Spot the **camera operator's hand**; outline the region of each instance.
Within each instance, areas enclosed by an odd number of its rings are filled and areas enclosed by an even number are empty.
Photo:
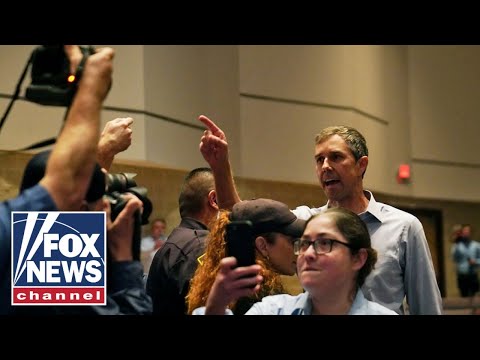
[[[103,201],[104,211],[106,211],[107,223],[107,245],[110,251],[113,261],[133,261],[132,247],[135,219],[134,215],[137,210],[143,211],[141,210],[143,205],[140,199],[131,193],[121,194],[127,202],[124,208],[116,218],[114,222],[111,221],[111,209],[109,201],[105,199]]]
[[[109,170],[116,154],[126,150],[131,145],[132,139],[132,131],[131,126],[134,118],[128,117],[126,118],[117,118],[107,122],[103,131],[101,134],[98,149],[97,160],[100,165],[107,170]]]
[[[83,90],[89,91],[90,95],[94,97],[95,100],[102,102],[106,98],[111,86],[111,82],[113,66],[112,62],[114,55],[114,49],[108,47],[104,48],[96,49],[96,53],[88,57],[86,61],[82,76],[79,83],[79,87],[74,101],[78,99],[78,93]]]
[[[105,81],[108,85],[104,90],[98,93],[102,102],[109,91],[111,84],[111,79],[112,67],[111,60],[113,59],[114,51],[110,48],[102,48],[96,50],[96,53],[88,57],[86,61],[84,73],[82,76],[83,79],[86,75],[87,68],[91,74],[97,72],[95,76],[99,77],[99,83],[104,83]],[[69,61],[70,65],[70,74],[76,74],[78,66],[82,60],[84,55],[78,45],[64,45],[64,50]],[[108,67],[107,61],[110,63]],[[103,66],[107,64],[107,67]]]

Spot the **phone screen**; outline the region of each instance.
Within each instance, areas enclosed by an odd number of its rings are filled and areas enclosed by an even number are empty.
[[[237,266],[241,267],[255,264],[255,250],[254,239],[251,222],[247,220],[248,221],[233,221],[227,224],[226,231],[226,255],[235,257],[237,260]]]

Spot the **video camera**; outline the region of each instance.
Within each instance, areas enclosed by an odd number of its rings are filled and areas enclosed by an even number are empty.
[[[16,86],[15,91],[0,121],[0,132],[15,102],[19,97],[23,82],[31,65],[31,84],[26,88],[25,99],[29,101],[43,105],[52,106],[60,106],[67,107],[64,120],[65,121],[72,101],[77,89],[78,83],[83,73],[84,66],[86,61],[89,56],[96,52],[92,46],[78,46],[82,54],[82,58],[77,68],[75,74],[70,74],[70,62],[64,50],[64,45],[42,45],[34,49],[30,56],[20,77]],[[55,142],[57,138],[53,138],[32,145],[20,150],[29,150],[49,145]]]
[[[34,49],[31,56],[31,84],[27,87],[25,95],[27,100],[43,105],[56,106],[70,106],[72,100],[76,92],[78,82],[82,76],[85,60],[96,51],[92,46],[79,46],[83,56],[75,74],[70,74],[70,63],[65,53],[63,45],[43,45]]]

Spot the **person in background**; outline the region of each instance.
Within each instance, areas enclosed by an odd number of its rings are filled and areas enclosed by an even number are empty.
[[[295,241],[294,247],[297,258],[297,273],[305,292],[295,296],[284,294],[264,297],[261,302],[257,302],[247,311],[246,315],[397,315],[397,313],[377,303],[367,300],[364,296],[361,288],[366,278],[375,266],[377,255],[371,245],[369,233],[364,223],[355,213],[343,208],[331,208],[310,218],[307,222],[303,236]],[[259,291],[264,280],[260,265],[232,268],[236,263],[235,258],[227,257],[222,260],[218,274],[208,296],[205,307],[195,309],[193,315],[220,315],[232,313],[227,308],[228,304],[243,296],[251,296]]]
[[[142,261],[144,268],[144,272],[148,273],[152,261],[155,254],[164,244],[167,238],[165,233],[166,229],[166,223],[165,219],[161,218],[157,218],[151,221],[150,231],[150,235],[146,236],[141,239],[141,255]]]
[[[475,295],[479,290],[478,270],[480,263],[480,243],[470,238],[472,229],[470,224],[463,224],[460,231],[454,234],[454,243],[451,249],[451,254],[456,266],[457,282],[458,289],[460,290],[461,297],[470,297]]]

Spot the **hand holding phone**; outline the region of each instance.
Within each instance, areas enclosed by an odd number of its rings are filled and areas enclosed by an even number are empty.
[[[232,221],[226,225],[226,234],[225,238],[226,244],[226,255],[236,257],[238,267],[250,266],[255,264],[255,248],[252,222],[247,220],[245,221]]]

